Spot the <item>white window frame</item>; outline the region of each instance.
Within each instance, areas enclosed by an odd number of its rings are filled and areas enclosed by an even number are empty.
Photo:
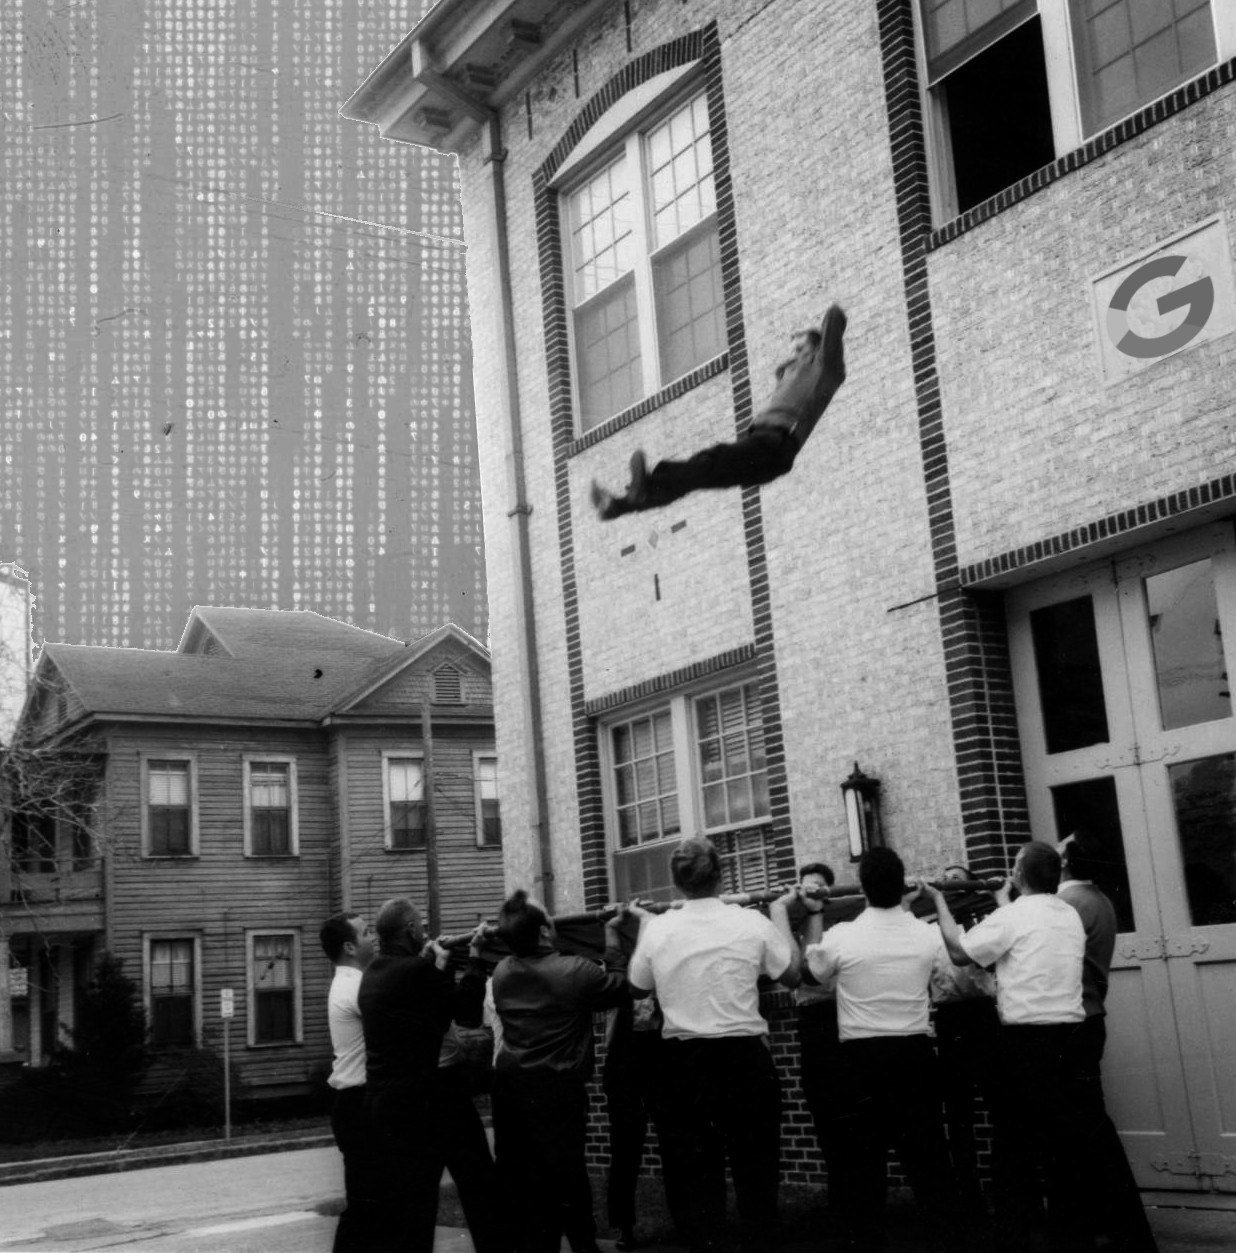
[[[264,860],[271,859],[276,860],[299,856],[298,803],[297,765],[295,756],[284,754],[253,754],[247,753],[242,755],[243,805],[243,844],[245,856]],[[289,814],[289,851],[285,853],[258,853],[253,850],[253,815],[251,769],[254,764],[286,764],[288,768]]]
[[[1099,130],[1087,135],[1083,124],[1081,92],[1078,80],[1078,65],[1069,0],[1038,0],[1037,7],[1042,33],[1056,159],[1081,147],[1088,140],[1121,123],[1123,117],[1106,124]],[[919,78],[929,157],[931,198],[937,226],[958,216],[953,157],[944,101],[928,83],[927,48],[920,0],[911,5],[915,27]],[[1236,56],[1236,6],[1228,0],[1210,0],[1216,40],[1216,66]],[[1125,117],[1133,116],[1179,89],[1180,83],[1159,96],[1136,105]]]
[[[473,774],[476,823],[476,843],[478,848],[501,848],[503,843],[501,830],[497,842],[487,841],[484,837],[484,822],[483,815],[480,765],[482,761],[492,761],[494,765],[495,784],[497,789],[498,814],[500,825],[502,821],[502,794],[501,783],[498,771],[498,754],[493,750],[475,750],[472,755],[473,761]]]
[[[154,1000],[152,984],[152,948],[157,943],[191,942],[193,949],[193,986],[192,999],[193,1037],[191,1045],[160,1044],[152,1046],[157,1050],[184,1047],[199,1047],[203,1038],[202,967],[201,961],[202,945],[201,931],[185,930],[156,930],[142,933],[142,983],[143,1005],[147,1021],[153,1031],[153,1008]]]
[[[140,838],[143,859],[161,861],[179,861],[200,856],[199,837],[198,765],[196,753],[179,750],[168,751],[142,750],[139,754],[140,821]],[[149,780],[150,764],[154,761],[167,761],[188,764],[189,818],[189,851],[185,853],[154,852],[151,848],[152,836],[150,818]]]
[[[419,847],[395,847],[393,843],[391,819],[390,770],[389,763],[393,760],[403,761],[408,760],[417,761],[421,770],[423,803],[425,803],[425,776],[424,753],[422,748],[418,747],[414,749],[382,749],[381,754],[382,810],[383,844],[385,851],[400,854],[425,854],[428,842],[428,829],[426,844]],[[427,807],[424,816],[428,828],[429,815]]]
[[[701,774],[695,712],[696,700],[750,685],[758,687],[758,677],[753,673],[725,676],[725,681],[694,685],[661,695],[656,699],[625,706],[609,714],[597,724],[599,756],[602,768],[602,794],[607,850],[607,865],[612,876],[616,857],[625,852],[618,843],[618,813],[614,771],[615,763],[612,746],[612,730],[616,725],[665,711],[670,713],[680,828],[678,832],[633,847],[637,849],[674,845],[687,838],[751,830],[771,826],[772,812],[738,822],[709,827],[704,825],[703,781]]]
[[[573,409],[577,433],[585,434],[575,331],[575,302],[572,286],[573,263],[569,225],[569,197],[579,186],[624,154],[628,169],[637,172],[630,187],[634,205],[634,249],[636,256],[633,275],[638,313],[643,394],[631,403],[636,404],[653,396],[675,380],[661,377],[661,345],[655,326],[656,296],[653,279],[653,257],[702,233],[717,222],[717,209],[658,249],[653,249],[648,183],[642,151],[646,134],[681,106],[706,93],[706,83],[696,63],[661,74],[623,97],[587,134],[554,176],[553,187],[561,226],[562,258]],[[690,367],[697,370],[729,350],[726,343],[715,356]],[[585,429],[592,430],[623,410],[618,410]],[[709,117],[710,139],[715,120]]]
[[[286,1048],[301,1045],[303,1041],[303,981],[301,937],[299,929],[288,927],[265,927],[245,930],[245,962],[247,1025],[246,1039],[248,1047],[260,1049]],[[293,984],[293,1039],[257,1042],[257,991],[254,966],[255,940],[260,937],[290,937],[292,941],[291,959]]]

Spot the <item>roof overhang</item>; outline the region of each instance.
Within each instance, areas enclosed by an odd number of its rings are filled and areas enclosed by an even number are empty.
[[[384,138],[456,153],[475,129],[489,120],[615,0],[586,0],[582,5],[565,0],[440,0],[368,77],[340,109],[343,118],[376,125]]]

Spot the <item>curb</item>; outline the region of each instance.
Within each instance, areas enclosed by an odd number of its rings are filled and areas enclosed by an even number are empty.
[[[334,1146],[335,1141],[331,1132],[313,1133],[294,1136],[259,1137],[192,1142],[16,1162],[0,1163],[0,1187],[16,1184],[38,1182],[96,1174],[112,1173],[152,1167],[234,1158],[277,1152]]]

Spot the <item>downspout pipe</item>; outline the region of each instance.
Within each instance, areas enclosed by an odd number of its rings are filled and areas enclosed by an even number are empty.
[[[505,150],[503,146],[499,113],[491,111],[483,129],[484,163],[489,172],[502,330],[502,376],[509,427],[507,450],[507,489],[509,497],[506,515],[512,526],[521,618],[518,641],[526,684],[527,727],[535,794],[535,824],[541,871],[537,877],[541,899],[550,916],[555,910],[553,855],[548,819],[548,792],[544,745],[544,729],[534,596],[529,522],[532,509],[527,498],[518,379],[513,296],[507,226],[507,206],[504,175]]]

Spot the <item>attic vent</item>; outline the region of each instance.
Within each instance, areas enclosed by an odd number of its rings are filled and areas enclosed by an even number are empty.
[[[462,673],[451,665],[445,665],[432,672],[432,699],[435,704],[462,704]]]
[[[200,650],[200,654],[204,656],[211,656],[218,655],[221,651],[215,638],[209,637]]]

